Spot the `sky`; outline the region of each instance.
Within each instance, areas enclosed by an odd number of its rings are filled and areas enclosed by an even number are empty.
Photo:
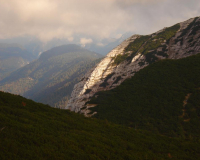
[[[107,38],[118,38],[123,34],[127,32],[132,32],[136,34],[150,34],[165,27],[168,27],[174,24],[200,15],[200,0],[0,0],[0,39],[4,39],[9,38],[29,35],[37,37],[44,42],[48,42],[54,38],[65,39],[73,43],[74,37],[79,37],[81,45],[87,44]]]

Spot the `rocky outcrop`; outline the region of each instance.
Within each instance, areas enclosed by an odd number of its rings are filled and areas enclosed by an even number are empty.
[[[87,116],[91,116],[89,108],[94,107],[96,104],[87,104],[88,101],[98,92],[112,89],[118,86],[125,80],[133,76],[137,72],[141,69],[161,59],[177,59],[189,56],[200,52],[200,18],[196,17],[168,28],[165,28],[157,32],[150,35],[144,36],[138,35],[134,35],[127,39],[109,53],[107,55],[96,67],[92,69],[83,77],[79,83],[75,85],[69,101],[65,109],[69,109],[72,111],[83,113]]]

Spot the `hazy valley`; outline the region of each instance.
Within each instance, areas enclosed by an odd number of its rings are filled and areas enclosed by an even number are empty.
[[[63,108],[67,105],[67,101],[70,97],[73,86],[81,79],[84,74],[88,69],[93,67],[98,61],[98,59],[102,57],[101,55],[96,53],[80,47],[76,45],[65,45],[56,47],[41,54],[41,55],[38,59],[23,67],[12,73],[0,82],[0,89],[3,91],[21,95],[28,98],[32,99],[36,101],[51,105],[52,107]]]

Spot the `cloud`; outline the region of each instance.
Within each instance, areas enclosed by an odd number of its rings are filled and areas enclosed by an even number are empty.
[[[69,42],[71,42],[75,39],[73,37],[69,37],[67,38]]]
[[[80,41],[81,45],[84,46],[87,44],[89,44],[93,42],[93,40],[89,38],[90,39],[85,38],[81,38]]]
[[[96,45],[100,47],[103,47],[105,45],[102,43],[97,43]]]
[[[43,41],[48,41],[54,38],[64,38],[73,41],[75,36],[86,37],[95,41],[99,41],[102,39],[110,37],[116,37],[119,35],[129,31],[141,34],[146,34],[151,33],[166,26],[169,26],[180,21],[186,20],[192,17],[200,15],[200,0],[120,0],[66,0],[22,0],[18,1],[14,0],[0,0],[0,38],[7,38],[19,36],[30,35],[36,36]]]
[[[140,4],[145,5],[148,4],[146,5],[150,4],[163,1],[165,0],[116,0],[116,3],[120,4],[122,6],[130,6],[136,4]]]

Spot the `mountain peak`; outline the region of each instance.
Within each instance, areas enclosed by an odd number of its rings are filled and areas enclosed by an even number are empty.
[[[89,71],[79,83],[75,86],[71,96],[71,98],[66,108],[76,112],[81,112],[86,115],[90,112],[89,109],[92,105],[87,105],[87,103],[96,92],[102,91],[109,90],[114,88],[118,86],[125,80],[135,75],[135,73],[147,66],[160,60],[165,59],[178,59],[199,53],[200,51],[200,17],[195,17],[183,22],[173,25],[173,26],[164,28],[155,33],[148,35],[134,35],[124,41],[114,49],[106,55],[106,56],[97,66],[97,67]]]
[[[76,52],[85,53],[85,52],[92,53],[98,55],[100,56],[98,57],[102,57],[100,55],[94,52],[88,50],[82,47],[75,44],[66,44],[68,45],[63,45],[55,47],[49,50],[44,52],[40,55],[40,59],[45,59],[55,56],[61,55],[63,54]]]

